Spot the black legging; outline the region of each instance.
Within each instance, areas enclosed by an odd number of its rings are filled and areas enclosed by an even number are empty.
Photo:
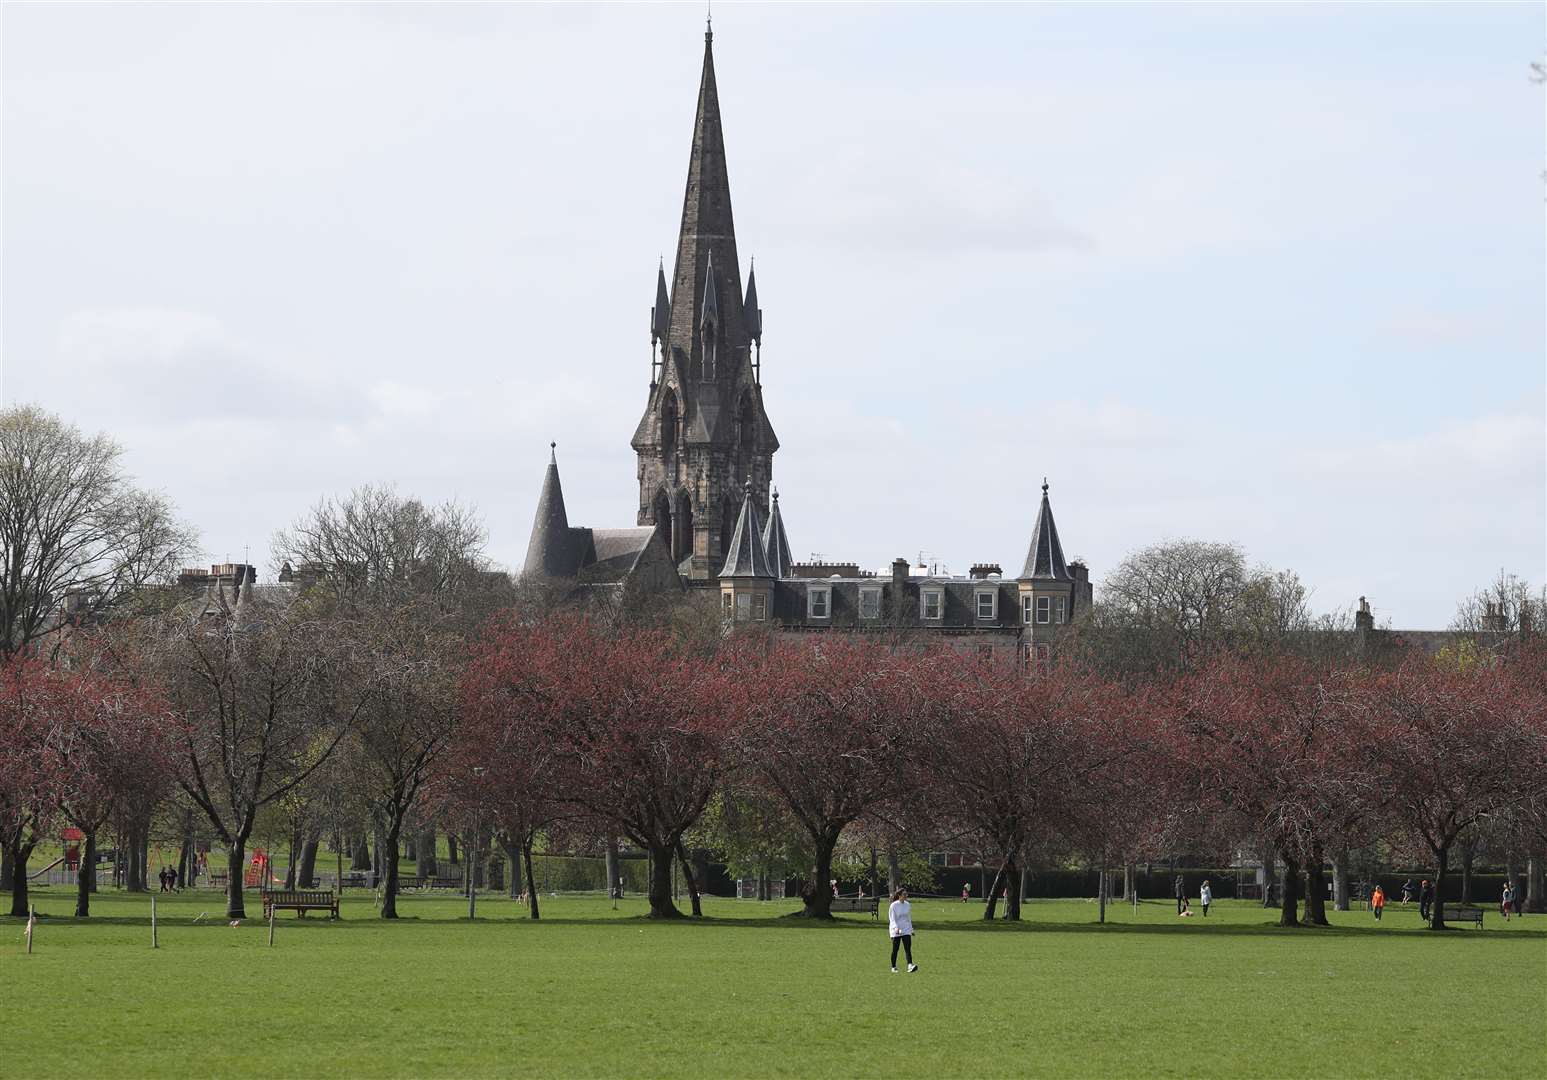
[[[912,965],[911,948],[911,934],[903,934],[892,938],[891,953],[891,967],[896,967],[898,949],[900,944],[904,950],[908,964]]]

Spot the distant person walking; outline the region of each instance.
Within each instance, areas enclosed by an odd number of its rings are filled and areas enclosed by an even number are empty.
[[[889,932],[891,940],[891,972],[897,973],[897,956],[899,945],[904,949],[907,962],[907,969],[910,973],[918,970],[918,965],[913,962],[911,951],[913,928],[911,917],[911,906],[908,901],[906,890],[899,888],[893,895],[893,900],[889,907]]]
[[[1413,890],[1413,884],[1410,878],[1406,879],[1401,887],[1401,904],[1405,909],[1411,898]]]
[[[1509,920],[1512,907],[1514,903],[1515,886],[1512,880],[1506,880],[1501,896],[1500,907],[1501,914],[1505,921]]]
[[[1434,891],[1432,885],[1427,879],[1422,879],[1419,895],[1420,913],[1422,919],[1426,922],[1430,920],[1430,910],[1434,897]]]
[[[1184,877],[1180,874],[1176,874],[1174,882],[1174,891],[1177,907],[1177,913],[1179,916],[1184,912],[1186,895]]]
[[[1209,908],[1212,902],[1212,892],[1210,883],[1207,879],[1203,881],[1200,892],[1200,902],[1204,918],[1208,917]]]
[[[1384,907],[1386,902],[1386,897],[1383,889],[1378,883],[1372,892],[1370,904],[1376,920],[1381,922]]]

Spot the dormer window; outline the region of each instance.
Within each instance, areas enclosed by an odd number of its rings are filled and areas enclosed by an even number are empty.
[[[880,587],[861,587],[859,591],[859,614],[861,619],[873,620],[880,618],[882,591]]]
[[[944,598],[944,590],[939,588],[924,588],[920,594],[920,616],[922,620],[931,621],[938,621],[943,618]]]
[[[997,614],[997,590],[989,589],[978,589],[975,594],[976,617],[979,621],[991,621],[995,619]]]
[[[808,618],[815,619],[826,619],[830,617],[831,611],[831,589],[827,586],[814,586],[809,588],[807,593],[808,609]]]

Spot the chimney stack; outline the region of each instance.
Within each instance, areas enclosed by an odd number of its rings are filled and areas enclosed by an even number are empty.
[[[1355,627],[1358,632],[1373,632],[1374,626],[1373,614],[1366,598],[1362,596],[1359,599],[1359,606],[1355,616]]]
[[[900,599],[902,591],[906,586],[909,574],[909,564],[906,558],[896,558],[892,564],[892,581],[894,589]]]

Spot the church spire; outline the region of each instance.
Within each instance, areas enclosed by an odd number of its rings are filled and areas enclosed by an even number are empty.
[[[1044,478],[1039,514],[1033,533],[1020,580],[1037,579],[1064,581],[1074,581],[1073,575],[1068,570],[1051,509],[1048,494],[1048,483]]]
[[[741,308],[742,294],[723,133],[712,50],[712,34],[707,34],[671,293],[670,343],[692,357],[695,369],[703,363],[699,333],[707,314],[703,308],[709,297],[718,293],[716,317],[721,343],[735,355],[749,342]],[[711,258],[720,280],[711,292]],[[731,370],[721,363],[721,371]]]

